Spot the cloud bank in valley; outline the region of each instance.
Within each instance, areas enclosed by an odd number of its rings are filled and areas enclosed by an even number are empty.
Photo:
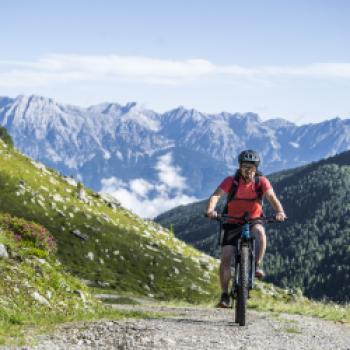
[[[186,182],[186,178],[181,175],[181,168],[174,165],[171,153],[168,153],[160,157],[159,156],[156,166],[158,181],[152,183],[142,178],[133,179],[126,182],[114,177],[106,178],[101,180],[101,191],[106,192],[112,195],[120,201],[124,207],[145,218],[152,218],[165,211],[179,205],[182,205],[197,201],[198,198],[186,195],[185,192],[187,188]]]

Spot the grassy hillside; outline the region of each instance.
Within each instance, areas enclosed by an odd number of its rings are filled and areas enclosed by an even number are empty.
[[[299,286],[307,296],[320,299],[327,298],[340,302],[346,302],[350,300],[350,249],[350,198],[350,152],[345,152],[339,155],[299,168],[276,173],[269,177],[286,210],[289,220],[281,225],[276,225],[268,227],[268,247],[265,262],[265,266],[268,276],[268,281],[272,282],[285,288],[289,286],[295,288]],[[201,217],[206,205],[206,200],[192,205],[176,208],[159,216],[156,220],[166,227],[172,225],[177,236],[203,250],[213,255],[217,252],[215,248],[217,225]]]
[[[56,257],[57,246],[54,238],[47,229],[40,225],[19,218],[13,217],[8,214],[0,214],[0,345],[21,345],[30,342],[31,337],[38,333],[44,332],[53,328],[55,324],[63,322],[85,320],[94,320],[102,318],[117,319],[129,317],[157,317],[157,314],[132,311],[122,311],[114,310],[105,306],[94,298],[87,286],[77,278],[70,275]]]
[[[20,219],[12,217],[7,214],[0,214],[0,248],[1,252],[0,263],[0,344],[9,343],[14,336],[17,340],[26,333],[25,325],[46,325],[65,320],[94,317],[105,311],[91,295],[86,286],[77,279],[66,273],[63,267],[56,258],[54,253],[56,249],[55,241],[48,231],[42,226]]]
[[[216,261],[174,237],[173,233],[150,221],[145,221],[128,211],[120,207],[110,199],[95,193],[76,183],[71,179],[64,178],[53,170],[36,163],[0,141],[0,211],[39,223],[47,228],[57,240],[57,255],[70,272],[88,281],[93,285],[107,287],[122,291],[132,291],[136,294],[145,295],[162,299],[177,298],[195,302],[204,300],[217,292],[217,265]]]

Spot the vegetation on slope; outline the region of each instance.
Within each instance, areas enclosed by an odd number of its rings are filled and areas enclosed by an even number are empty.
[[[74,274],[94,285],[112,288],[121,291],[132,291],[136,294],[165,299],[176,298],[196,302],[209,298],[213,293],[217,293],[217,262],[213,259],[177,239],[171,232],[152,222],[143,220],[121,207],[110,198],[93,192],[76,183],[71,179],[62,177],[55,171],[33,161],[0,142],[0,211],[39,223],[51,231],[57,242],[57,254],[61,262]]]
[[[92,297],[85,284],[68,274],[61,263],[55,257],[56,245],[54,238],[45,228],[37,224],[5,214],[0,214],[0,248],[1,252],[0,263],[0,344],[9,343],[14,338],[25,335],[30,325],[45,326],[59,322],[80,319],[98,318],[112,313],[103,307]]]
[[[324,164],[309,171],[302,176],[286,179],[275,186],[280,195],[290,219],[282,229],[276,226],[269,230],[269,236],[270,246],[267,254],[266,265],[270,275],[269,280],[278,283],[283,286],[292,285],[303,288],[306,294],[316,298],[331,298],[336,301],[349,301],[350,293],[350,242],[350,166],[340,166],[336,164]]]
[[[0,127],[0,139],[2,139],[5,144],[11,148],[13,147],[13,142],[12,138],[7,131],[7,129],[1,126]]]

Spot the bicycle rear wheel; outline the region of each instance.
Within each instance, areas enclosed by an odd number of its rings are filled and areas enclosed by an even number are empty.
[[[241,250],[239,269],[239,273],[237,295],[235,321],[241,326],[245,326],[246,320],[246,312],[248,295],[249,273],[249,249],[248,245],[242,245]]]

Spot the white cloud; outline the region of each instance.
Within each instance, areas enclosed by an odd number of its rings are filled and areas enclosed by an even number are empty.
[[[130,180],[129,187],[130,185],[130,190],[140,197],[144,197],[145,198],[150,191],[156,187],[147,181],[141,178],[139,179],[135,179],[131,181]]]
[[[160,182],[160,186],[165,185],[169,189],[175,189],[182,190],[186,189],[186,179],[179,174],[181,169],[178,167],[172,165],[172,157],[170,153],[168,153],[158,158],[158,161],[155,167],[155,169],[159,171],[158,175]]]
[[[172,155],[169,153],[159,158],[155,169],[158,170],[158,180],[154,184],[144,179],[140,178],[131,180],[127,183],[114,177],[108,178],[101,181],[102,186],[101,191],[106,192],[114,196],[121,202],[123,206],[131,210],[142,217],[152,218],[163,212],[176,206],[191,203],[199,200],[195,197],[186,195],[183,191],[186,189],[185,178],[180,175],[181,168],[172,165]],[[150,191],[154,191],[153,196],[149,196]]]
[[[113,192],[116,188],[125,187],[128,185],[123,181],[115,177],[110,177],[112,178],[105,178],[101,180],[101,183],[104,190],[104,192]]]
[[[232,64],[226,65],[219,65],[204,59],[172,60],[160,59],[138,56],[126,56],[110,55],[106,56],[60,55],[49,55],[33,61],[0,61],[0,86],[6,87],[27,86],[46,86],[54,83],[84,81],[116,81],[125,80],[141,82],[152,84],[184,84],[198,80],[203,77],[211,79],[218,78],[230,81],[237,79],[271,79],[277,77],[303,77],[326,78],[350,78],[350,63],[315,63],[310,65],[294,67],[284,66],[246,67]]]

